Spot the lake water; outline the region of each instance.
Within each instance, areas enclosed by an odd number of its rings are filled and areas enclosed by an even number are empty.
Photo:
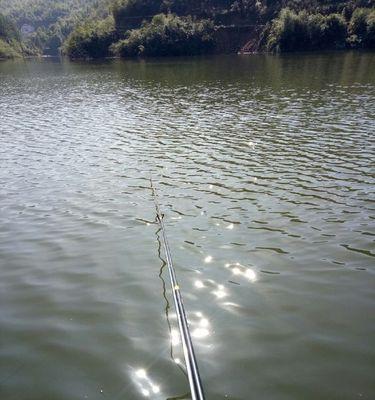
[[[174,261],[185,304],[207,399],[322,400],[375,399],[374,199],[375,53],[347,53],[238,56],[140,61],[85,63],[53,60],[0,62],[0,396],[1,400],[156,399],[189,399],[189,386],[181,365],[182,357],[167,270],[164,265],[149,178],[156,183]]]

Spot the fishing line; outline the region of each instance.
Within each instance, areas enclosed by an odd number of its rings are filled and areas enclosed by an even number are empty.
[[[202,384],[191,338],[181,294],[172,260],[171,254],[166,234],[164,223],[164,216],[161,211],[156,190],[153,183],[152,178],[150,178],[151,187],[153,195],[156,211],[156,218],[160,226],[162,240],[171,283],[174,302],[182,344],[186,367],[191,393],[192,400],[205,400]]]

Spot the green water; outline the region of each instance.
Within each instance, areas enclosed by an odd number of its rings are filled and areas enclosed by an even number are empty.
[[[324,400],[375,399],[374,199],[375,53],[328,53],[308,55],[221,57],[97,63],[72,63],[53,60],[0,62],[0,400],[157,399],[188,399],[189,385],[179,363],[183,361],[167,273],[159,249],[155,210],[149,185],[150,174],[155,180],[165,217],[165,223],[186,308],[207,399]]]

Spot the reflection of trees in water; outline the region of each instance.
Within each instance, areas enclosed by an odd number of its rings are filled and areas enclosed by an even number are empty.
[[[220,85],[221,90],[229,88],[233,85],[239,88],[262,87],[266,85],[275,88],[288,87],[305,92],[306,87],[314,89],[326,87],[327,83],[335,83],[348,84],[372,81],[372,73],[368,67],[372,62],[373,55],[369,53],[343,52],[330,52],[274,55],[269,54],[247,55],[228,55],[187,57],[141,60],[113,60],[113,66],[119,75],[119,79],[134,83],[144,89],[154,89],[161,84],[164,89],[189,89],[193,87],[214,90]]]

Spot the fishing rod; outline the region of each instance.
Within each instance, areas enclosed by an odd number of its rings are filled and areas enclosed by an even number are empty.
[[[157,219],[159,223],[162,235],[163,245],[171,283],[174,302],[180,333],[187,372],[191,393],[192,400],[203,400],[205,399],[200,376],[196,359],[187,320],[182,298],[175,271],[167,238],[163,218],[164,216],[161,211],[156,190],[151,177],[150,179],[151,187],[155,204]]]

